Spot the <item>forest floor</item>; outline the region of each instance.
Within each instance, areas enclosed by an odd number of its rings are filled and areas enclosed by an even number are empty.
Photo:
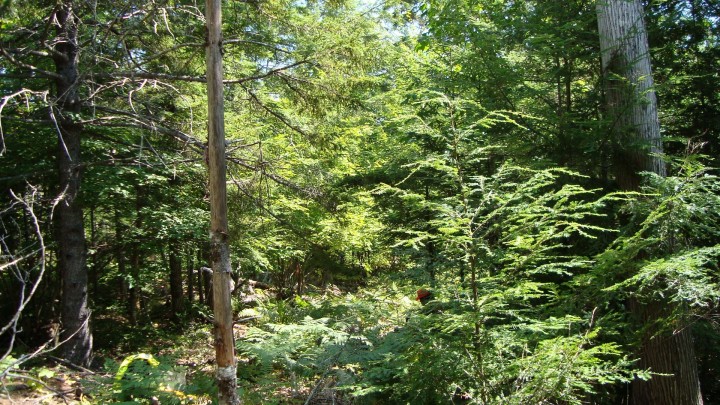
[[[0,393],[0,405],[21,404],[45,404],[49,405],[62,404],[74,404],[83,402],[82,389],[79,382],[84,376],[80,373],[65,369],[62,370],[58,369],[52,378],[44,378],[42,382],[44,386],[35,381],[31,381],[25,382],[20,379],[12,380],[4,384]]]
[[[117,401],[108,401],[109,395],[113,390],[118,365],[128,353],[122,354],[114,352],[101,354],[102,358],[95,359],[93,370],[81,370],[65,366],[51,356],[32,361],[30,366],[19,369],[0,384],[0,405],[29,404],[47,405],[90,404],[97,404]],[[199,327],[192,327],[173,335],[163,333],[163,338],[148,340],[150,344],[146,347],[139,349],[166,363],[161,368],[166,371],[175,368],[187,371],[182,378],[184,382],[193,377],[201,376],[206,380],[213,376],[215,355],[209,326],[203,325]],[[195,396],[186,402],[199,404],[210,403],[209,396]],[[148,398],[128,397],[131,401],[136,399],[141,401],[136,403],[165,403],[150,396]],[[247,328],[243,325],[235,325],[235,339],[243,338]],[[167,392],[173,394],[171,387],[167,387]],[[183,395],[176,391],[177,395]]]
[[[11,404],[100,404],[111,403],[162,404],[169,403],[210,404],[216,395],[214,383],[215,361],[212,326],[205,312],[197,312],[180,322],[170,320],[158,305],[157,311],[150,311],[133,327],[127,319],[110,310],[104,313],[97,311],[94,321],[95,358],[88,370],[74,367],[49,354],[25,362],[0,383],[0,405]],[[309,400],[313,404],[347,404],[352,402],[336,388],[331,378],[292,375],[270,368],[259,372],[257,360],[238,356],[239,381],[245,381],[239,388],[249,403],[256,403],[303,404]],[[276,322],[297,322],[296,317],[287,315],[293,311],[307,311],[308,302],[298,299],[296,303],[271,300],[263,304],[276,318],[281,314],[287,319]],[[259,312],[239,310],[234,332],[236,341],[242,341],[256,325]],[[344,305],[349,305],[341,292],[332,290],[328,295]]]

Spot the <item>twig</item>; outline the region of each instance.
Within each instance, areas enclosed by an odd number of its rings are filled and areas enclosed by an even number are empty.
[[[52,355],[46,354],[43,356],[45,357],[52,360],[62,364],[72,369],[93,375],[97,374],[93,371],[84,367],[78,365],[69,361]]]

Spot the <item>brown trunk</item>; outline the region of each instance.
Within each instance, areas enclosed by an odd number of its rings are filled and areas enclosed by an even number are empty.
[[[123,232],[119,209],[116,208],[114,212],[115,220],[115,244],[114,248],[115,252],[115,258],[118,270],[122,299],[127,299],[127,288],[128,290],[127,282],[125,278],[126,268],[125,254],[124,249]]]
[[[133,240],[130,245],[130,286],[128,290],[128,299],[127,303],[128,309],[128,319],[132,325],[136,325],[138,321],[138,314],[140,307],[140,286],[141,246],[139,240]],[[135,211],[135,219],[133,225],[136,231],[141,229],[142,225],[143,191],[139,184],[134,187],[136,192]]]
[[[177,246],[177,241],[171,241],[169,248],[169,253],[170,281],[171,305],[172,315],[174,319],[178,319],[183,309],[182,267],[182,264],[180,252]]]
[[[62,279],[62,327],[61,340],[66,341],[63,347],[63,355],[66,360],[79,365],[88,365],[92,352],[92,337],[89,322],[90,313],[87,305],[88,279],[86,264],[86,243],[84,231],[83,210],[78,199],[81,181],[81,126],[73,122],[73,113],[79,112],[79,103],[77,98],[78,60],[77,22],[73,13],[73,2],[67,1],[58,6],[54,19],[57,23],[57,32],[54,61],[59,78],[55,80],[58,100],[56,106],[61,110],[54,114],[58,118],[59,140],[58,164],[60,191],[62,198],[57,208],[58,230],[59,234],[58,255],[59,268]]]
[[[194,276],[193,272],[194,264],[194,256],[192,250],[192,248],[188,248],[187,263],[186,273],[187,279],[187,298],[190,305],[194,300]]]
[[[93,297],[99,292],[99,273],[100,271],[99,259],[96,236],[97,233],[95,217],[95,209],[90,207],[90,247],[96,252],[91,256],[91,263],[89,271],[89,280],[91,288],[88,296]]]
[[[138,312],[140,304],[139,293],[138,289],[140,260],[139,248],[137,243],[133,242],[131,250],[130,266],[131,270],[127,301],[128,319],[131,325],[136,325],[138,321]]]
[[[205,303],[205,290],[203,280],[204,279],[203,272],[198,269],[197,273],[198,291],[198,302],[201,304]]]
[[[237,384],[231,300],[231,271],[228,236],[225,145],[224,122],[224,107],[222,75],[222,65],[221,0],[206,0],[207,41],[206,48],[208,102],[208,154],[211,221],[210,228],[211,256],[211,266],[213,270],[213,304],[216,359],[216,376],[218,387],[218,401],[220,405],[241,403],[236,390]]]
[[[601,45],[605,95],[609,117],[613,120],[612,135],[616,145],[615,156],[615,172],[619,186],[624,190],[637,190],[640,185],[640,171],[653,172],[664,177],[666,173],[665,164],[661,157],[662,148],[656,98],[653,87],[646,29],[644,25],[642,3],[638,0],[601,0],[596,6]],[[630,302],[629,310],[645,329],[640,350],[639,367],[655,373],[667,373],[667,376],[655,375],[648,381],[637,379],[632,382],[632,402],[637,405],[651,404],[656,405],[672,404],[695,405],[703,404],[702,400],[691,332],[687,328],[671,333],[657,330],[654,325],[673,310],[671,304],[659,300],[648,303]]]
[[[633,314],[640,317],[639,321],[643,324],[649,326],[643,337],[640,359],[637,365],[638,369],[649,369],[655,374],[648,382],[637,380],[633,383],[632,392],[632,404],[670,405],[681,404],[703,404],[702,400],[692,335],[690,329],[686,328],[670,332],[658,332],[652,326],[657,320],[669,315],[668,305],[657,301],[647,304],[641,304],[634,300],[630,302],[630,309]]]

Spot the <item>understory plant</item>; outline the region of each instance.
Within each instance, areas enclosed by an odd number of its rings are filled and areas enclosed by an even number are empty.
[[[446,247],[448,256],[460,251],[461,255],[448,262],[467,266],[471,277],[460,282],[452,270],[436,273],[432,301],[423,307],[412,300],[417,284],[398,275],[399,284],[392,284],[389,278],[354,295],[295,300],[295,322],[262,324],[251,330],[239,348],[252,359],[257,371],[254,378],[274,376],[276,381],[300,381],[297,391],[314,386],[318,381],[332,379],[334,389],[350,393],[357,403],[447,403],[454,401],[490,404],[562,403],[579,404],[597,394],[611,395],[613,383],[629,381],[633,377],[632,363],[621,343],[615,341],[614,331],[621,323],[612,311],[589,302],[576,302],[570,281],[592,269],[593,259],[588,253],[580,254],[575,247],[612,232],[604,226],[606,206],[623,201],[623,195],[603,193],[576,185],[560,185],[559,177],[580,177],[564,169],[530,170],[507,166],[489,178],[475,178],[464,207],[446,202],[431,205],[435,224],[446,224],[440,235],[432,236],[437,247]],[[415,237],[408,246],[426,242]]]

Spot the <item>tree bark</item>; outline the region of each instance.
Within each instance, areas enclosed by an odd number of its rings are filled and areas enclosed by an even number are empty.
[[[194,261],[193,248],[189,246],[187,253],[187,265],[186,269],[187,281],[187,298],[190,305],[194,300]]]
[[[180,251],[178,247],[178,241],[172,240],[168,249],[169,253],[170,281],[171,304],[172,316],[175,320],[178,320],[183,309],[183,304],[182,271],[182,263]]]
[[[643,19],[643,9],[640,0],[600,0],[596,7],[599,29],[606,102],[609,118],[613,120],[612,135],[616,146],[614,167],[619,186],[624,190],[637,190],[640,185],[640,171],[653,172],[662,176],[666,175],[665,164],[661,157],[662,148],[656,98],[653,85],[647,35]],[[648,382],[636,378],[632,384],[632,404],[671,405],[675,404],[698,405],[703,403],[701,393],[691,333],[689,327],[670,333],[660,331],[652,325],[672,311],[669,303],[658,301],[643,303],[631,300],[628,305],[630,311],[645,329],[639,354],[639,368],[670,375],[655,375]]]
[[[684,404],[703,404],[700,386],[692,334],[689,327],[667,333],[659,333],[656,328],[650,327],[644,333],[639,361],[637,365],[639,369],[649,369],[656,374],[648,381],[634,380],[631,391],[631,399],[633,404],[656,404],[661,405]],[[668,304],[657,301],[646,303],[639,303],[635,300],[630,300],[630,310],[633,315],[640,317],[639,321],[645,325],[651,325],[663,317],[669,315],[671,309]]]
[[[138,321],[138,315],[141,308],[140,291],[141,243],[137,238],[130,243],[130,286],[128,290],[128,299],[127,304],[128,314],[128,318],[131,325],[136,325]],[[144,191],[139,184],[135,184],[135,190],[136,194],[135,203],[135,217],[133,225],[137,233],[141,229],[143,220],[142,215],[142,209],[144,205]]]
[[[77,21],[73,11],[73,1],[66,1],[58,4],[54,17],[57,25],[55,43],[54,63],[57,75],[55,82],[57,94],[57,103],[53,110],[53,115],[57,121],[59,146],[58,163],[60,192],[62,197],[57,208],[57,222],[59,235],[58,256],[62,285],[61,314],[62,322],[63,358],[77,365],[88,365],[92,352],[92,336],[89,321],[90,314],[87,303],[88,297],[88,276],[86,264],[86,243],[83,218],[83,209],[78,198],[81,184],[81,143],[82,127],[74,121],[73,115],[80,110],[77,91],[79,73],[78,68],[79,48],[77,34]]]
[[[126,264],[124,246],[123,230],[122,225],[120,212],[117,206],[114,210],[115,232],[115,244],[114,248],[115,258],[120,279],[119,278],[122,299],[127,299],[127,282],[125,278],[126,268]]]
[[[213,304],[216,360],[217,364],[216,375],[219,390],[218,400],[221,405],[241,403],[236,390],[237,385],[230,284],[231,278],[231,267],[229,253],[226,184],[226,164],[225,153],[223,76],[222,65],[221,0],[206,0],[207,42],[206,49],[208,103],[208,145],[209,187],[211,218],[210,231],[211,253],[211,266],[213,270]]]
[[[636,190],[640,183],[640,172],[647,171],[662,175],[666,174],[665,164],[661,157],[663,148],[657,112],[657,103],[653,85],[647,35],[643,18],[643,9],[640,0],[600,0],[596,7],[599,29],[606,104],[609,116],[612,121],[611,134],[615,144],[615,174],[620,187],[625,190]]]

